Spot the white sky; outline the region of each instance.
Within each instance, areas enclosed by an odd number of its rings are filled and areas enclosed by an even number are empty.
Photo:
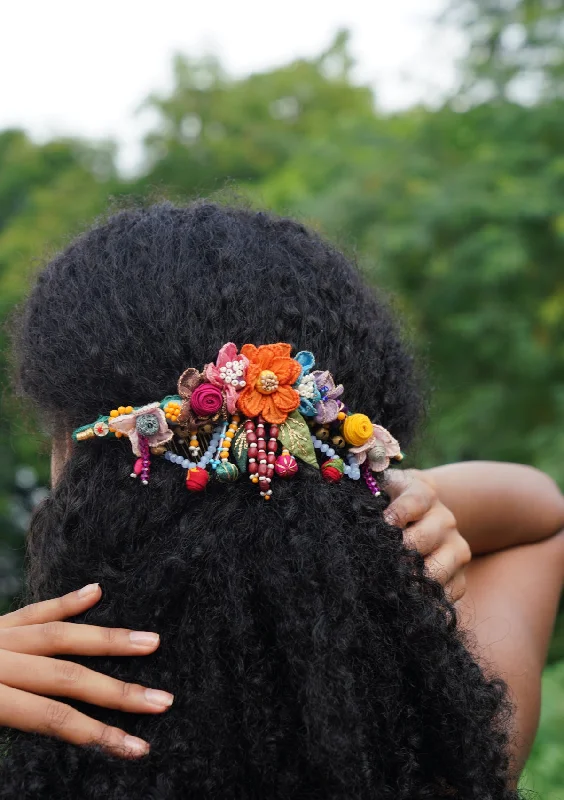
[[[76,134],[94,138],[109,137],[121,142],[121,166],[132,169],[139,159],[139,141],[152,120],[134,113],[150,91],[164,91],[171,86],[171,58],[175,51],[195,55],[217,53],[228,71],[236,76],[286,62],[295,57],[315,55],[327,47],[338,28],[348,27],[352,35],[351,49],[357,61],[357,77],[374,85],[380,106],[391,109],[404,107],[418,101],[433,102],[454,80],[453,63],[463,42],[454,32],[438,32],[431,21],[444,7],[446,0],[285,0],[274,4],[271,0],[217,0],[208,3],[174,0],[99,0],[21,0],[3,4],[0,23],[0,127],[21,126],[40,139],[57,134]]]

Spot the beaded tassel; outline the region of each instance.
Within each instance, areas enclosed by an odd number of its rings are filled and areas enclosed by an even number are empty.
[[[240,421],[240,417],[238,414],[234,414],[231,419],[231,421],[227,430],[224,434],[224,438],[222,442],[220,456],[222,462],[227,462],[229,457],[229,451]]]
[[[147,485],[149,480],[150,470],[150,451],[149,444],[146,437],[142,435],[139,435],[139,447],[141,452],[142,464],[142,468],[140,476],[143,485]]]
[[[265,434],[265,420],[259,415],[256,427],[253,420],[249,419],[245,421],[245,430],[249,446],[248,453],[248,460],[250,479],[253,483],[258,483],[261,495],[268,501],[272,495],[271,483],[276,457],[278,426],[274,425],[270,426],[270,435],[267,445]]]
[[[257,439],[254,420],[250,419],[247,419],[244,424],[245,433],[248,445],[248,464],[249,478],[254,484],[259,482],[257,457],[258,453]]]
[[[374,478],[367,461],[362,465],[361,471],[362,470],[363,477],[370,491],[375,497],[380,496],[381,491]]]
[[[259,416],[256,427],[258,454],[258,470],[260,494],[268,501],[272,494],[271,484],[272,476],[274,472],[275,453],[277,445],[278,426],[272,425],[270,429],[270,436],[267,445],[266,438],[265,422],[262,416]],[[274,429],[275,435],[272,434]]]
[[[224,441],[227,429],[227,422],[224,422],[220,430],[219,438],[217,439],[215,456],[211,461],[211,468],[215,471],[217,467],[221,463],[220,458],[223,451],[223,441]]]

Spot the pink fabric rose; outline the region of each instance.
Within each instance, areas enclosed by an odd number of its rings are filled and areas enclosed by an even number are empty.
[[[193,413],[198,417],[207,417],[215,414],[221,409],[223,402],[223,395],[220,389],[212,384],[206,382],[198,385],[193,391],[190,399],[190,403]]]
[[[202,374],[194,368],[188,368],[180,377],[178,383],[178,393],[183,401],[178,421],[182,426],[197,427],[205,423],[209,417],[219,412],[223,405],[223,395],[220,389],[206,382]],[[221,402],[217,405],[216,392],[220,394]],[[215,411],[208,411],[210,402],[212,407],[215,407]],[[193,399],[196,394],[196,408],[194,408]],[[204,390],[198,395],[201,386]],[[201,410],[205,413],[200,414]]]
[[[381,472],[388,468],[391,458],[397,458],[401,456],[401,450],[398,442],[386,429],[379,425],[373,424],[373,436],[364,445],[350,448],[350,452],[356,454],[359,465],[362,465],[368,457],[369,468],[375,472]]]
[[[211,383],[225,391],[227,409],[230,414],[234,414],[237,410],[237,400],[238,394],[246,384],[245,377],[249,362],[247,357],[238,353],[235,343],[229,342],[220,349],[216,364],[210,363],[205,366],[203,371],[206,379]]]

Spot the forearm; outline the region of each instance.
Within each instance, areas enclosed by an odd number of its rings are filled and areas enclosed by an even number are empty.
[[[517,547],[473,559],[466,570],[467,592],[457,605],[460,624],[471,632],[470,644],[475,656],[489,676],[498,675],[506,681],[514,711],[510,748],[517,774],[521,771],[531,748],[538,724],[540,700],[540,680],[557,611],[564,574],[564,531],[539,543]]]
[[[536,542],[551,536],[564,527],[564,498],[554,481],[543,473],[533,468],[521,465],[495,462],[464,462],[425,470],[425,474],[433,479],[440,499],[455,515],[460,533],[468,542],[474,555],[489,553],[518,545]]]

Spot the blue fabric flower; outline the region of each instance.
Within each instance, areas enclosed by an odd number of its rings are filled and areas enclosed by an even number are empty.
[[[300,395],[300,404],[298,409],[301,414],[305,416],[315,416],[317,412],[317,405],[321,399],[321,394],[311,371],[315,365],[315,359],[313,355],[310,351],[301,351],[293,358],[301,365],[302,370],[298,379],[294,387]]]

